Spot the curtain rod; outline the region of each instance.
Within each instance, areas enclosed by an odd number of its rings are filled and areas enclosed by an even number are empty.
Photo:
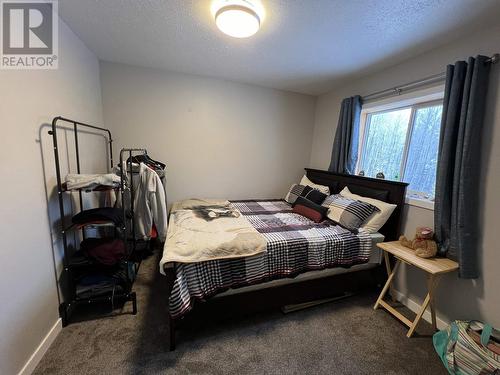
[[[396,95],[400,95],[404,91],[414,89],[423,86],[431,85],[431,84],[440,82],[445,80],[446,76],[446,72],[443,72],[415,81],[391,88],[379,91],[362,97],[363,101],[371,100]],[[486,60],[486,62],[494,64],[500,61],[500,54],[496,53]]]

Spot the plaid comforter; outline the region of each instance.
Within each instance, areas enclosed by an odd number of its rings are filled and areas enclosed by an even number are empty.
[[[371,248],[371,238],[367,232],[361,231],[355,234],[329,221],[317,224],[303,216],[293,213],[290,204],[282,200],[269,200],[263,201],[248,200],[231,202],[267,240],[267,252],[244,258],[214,260],[195,263],[175,263],[176,277],[170,298],[170,313],[173,318],[179,318],[191,309],[194,300],[203,300],[227,289],[240,287],[286,277],[293,277],[303,272],[334,267],[345,267],[368,262]]]

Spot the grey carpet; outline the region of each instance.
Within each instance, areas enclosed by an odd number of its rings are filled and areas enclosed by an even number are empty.
[[[125,305],[121,315],[71,324],[62,331],[35,370],[35,374],[280,374],[447,374],[433,349],[430,326],[425,322],[418,328],[419,335],[410,339],[405,338],[406,327],[382,310],[373,311],[372,306],[377,296],[372,293],[355,296],[348,299],[285,315],[278,310],[245,318],[237,318],[223,323],[209,324],[195,323],[182,327],[179,333],[176,352],[169,352],[166,348],[167,329],[165,321],[164,281],[157,271],[157,257],[151,257],[142,263],[134,289],[138,295],[138,316],[127,314],[131,309],[130,303]]]

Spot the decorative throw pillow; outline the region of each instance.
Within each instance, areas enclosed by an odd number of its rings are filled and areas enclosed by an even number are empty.
[[[307,199],[303,197],[298,197],[296,201],[293,206],[293,212],[301,215],[317,223],[321,222],[324,218],[328,211],[328,209]]]
[[[327,195],[320,192],[321,191],[316,190],[309,186],[293,184],[285,198],[287,202],[293,205],[299,196],[305,197],[311,201],[315,203],[320,204],[324,201]]]
[[[368,203],[348,198],[338,194],[328,196],[321,206],[328,207],[328,212],[327,216],[333,221],[338,223],[348,229],[359,229],[370,216],[379,211],[377,207]]]
[[[379,209],[379,211],[374,213],[361,227],[366,230],[370,233],[376,233],[387,221],[397,206],[396,204],[392,204],[381,201],[376,199],[358,195],[351,192],[347,186],[339,193],[348,198],[353,199],[371,204]]]
[[[315,203],[319,205],[321,205],[327,196],[327,194],[325,194],[315,189],[311,189],[308,193],[305,189],[303,193],[304,194],[300,195]],[[306,187],[309,188],[309,187],[310,186]]]
[[[330,188],[328,187],[329,186],[316,184],[309,180],[309,179],[305,173],[300,182],[300,185],[310,186],[310,187],[319,191],[323,193],[324,194],[329,195],[330,193]]]
[[[295,184],[293,184],[290,189],[285,198],[285,201],[293,205],[297,199],[298,197],[303,196],[309,192],[313,190],[311,187],[303,185]]]

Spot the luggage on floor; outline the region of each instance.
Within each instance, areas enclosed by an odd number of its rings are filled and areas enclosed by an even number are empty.
[[[433,341],[435,349],[444,365],[450,374],[467,375],[482,375],[491,374],[500,375],[500,344],[498,340],[499,332],[494,330],[490,325],[484,324],[478,321],[454,321],[444,330],[437,332],[433,337]]]

